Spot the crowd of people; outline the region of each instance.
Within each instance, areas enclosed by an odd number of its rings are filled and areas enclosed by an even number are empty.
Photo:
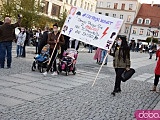
[[[17,48],[17,58],[20,57],[25,57],[25,46],[30,43],[32,43],[35,47],[36,54],[41,54],[41,50],[47,43],[50,47],[49,51],[50,59],[47,68],[43,74],[45,77],[50,70],[52,66],[53,68],[53,74],[51,75],[58,75],[56,63],[56,59],[58,56],[61,60],[64,51],[68,48],[73,48],[77,50],[78,50],[79,46],[79,41],[76,40],[67,36],[61,35],[58,29],[59,28],[58,24],[54,24],[53,27],[53,31],[50,31],[48,27],[45,27],[45,29],[42,34],[41,28],[36,31],[28,30],[23,27],[20,27],[20,32],[16,37],[13,33],[16,27],[19,27],[21,22],[21,17],[19,17],[17,23],[13,24],[11,24],[11,19],[8,17],[6,17],[3,24],[0,27],[0,68],[4,68],[5,64],[5,60],[7,57],[7,68],[11,68],[12,58],[12,44],[13,40],[16,40]],[[130,58],[130,50],[138,52],[138,51],[143,50],[141,44],[132,42],[129,45],[125,36],[118,36],[116,40],[114,45],[112,47],[111,51],[104,50],[100,48],[97,48],[95,54],[94,59],[98,61],[96,62],[101,65],[104,60],[107,53],[112,56],[113,56],[113,66],[115,70],[116,77],[115,80],[115,84],[113,92],[110,94],[114,95],[117,93],[121,92],[122,73],[127,70],[127,71],[130,70],[131,63]],[[153,89],[150,91],[157,91],[157,86],[159,81],[160,75],[160,59],[158,59],[157,65],[155,69],[155,76]],[[156,47],[155,44],[152,44],[148,46],[148,51],[150,54],[150,59],[152,58],[152,54],[156,51],[156,58],[160,57],[160,45],[159,43]],[[89,52],[92,53],[92,47],[94,46],[89,45]],[[107,57],[105,61],[104,65],[107,65],[108,57]]]

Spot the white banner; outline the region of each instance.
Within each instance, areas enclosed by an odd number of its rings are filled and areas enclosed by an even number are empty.
[[[73,7],[72,7],[64,25],[62,29],[62,34],[86,43],[100,48],[105,49],[107,50],[111,48],[114,41],[119,32],[120,29],[123,23],[123,21],[124,20],[115,18],[102,15],[85,10],[81,8]]]

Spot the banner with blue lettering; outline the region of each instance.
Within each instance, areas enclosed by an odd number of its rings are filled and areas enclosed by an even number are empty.
[[[111,48],[114,41],[120,30],[124,20],[115,18],[102,15],[85,10],[81,8],[73,7],[72,7],[68,16],[65,22],[61,33],[65,35],[78,40],[94,46],[107,50]]]

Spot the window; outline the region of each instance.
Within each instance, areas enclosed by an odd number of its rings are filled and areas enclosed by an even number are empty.
[[[90,11],[93,11],[93,5],[91,5]]]
[[[113,17],[116,17],[116,14],[113,14]]]
[[[99,12],[99,14],[102,14],[102,12]]]
[[[109,13],[105,13],[106,16],[109,16]]]
[[[148,25],[149,25],[151,21],[149,20],[151,19],[145,19],[145,24]]]
[[[150,28],[149,30],[148,28],[147,33],[147,34],[145,35],[150,36]]]
[[[137,23],[138,24],[142,24],[143,23],[143,19],[142,18],[138,18]]]
[[[104,2],[100,1],[100,7],[103,7],[103,3]]]
[[[133,28],[133,30],[132,34],[136,34],[137,32],[137,28]]]
[[[123,3],[121,7],[121,10],[124,10],[125,8],[125,4]]]
[[[49,2],[46,1],[45,6],[45,12],[44,10],[45,14],[49,14],[48,13]]]
[[[131,15],[128,15],[127,20],[127,22],[130,22],[131,20]]]
[[[155,31],[154,33],[154,37],[158,37],[158,32],[160,31]]]
[[[107,8],[110,8],[111,4],[110,2],[107,2]]]
[[[140,29],[139,35],[143,35],[144,31],[144,29]]]
[[[77,0],[74,1],[74,6],[76,6],[77,2]]]
[[[125,26],[125,33],[127,33],[128,35],[129,29],[128,25],[126,28]]]
[[[120,19],[123,19],[123,15],[120,15]]]
[[[88,2],[88,4],[87,9],[88,11],[90,6]]]
[[[132,10],[133,8],[133,4],[129,4],[129,10]]]
[[[70,0],[70,5],[72,5],[73,1],[74,0]]]
[[[57,4],[52,4],[52,9],[51,14],[52,16],[56,16],[59,17],[60,11],[61,6],[55,5]]]
[[[118,3],[114,3],[114,9],[117,9],[118,5]]]
[[[85,2],[84,10],[85,9],[87,8],[87,2]]]
[[[83,6],[83,0],[81,0],[81,9]]]

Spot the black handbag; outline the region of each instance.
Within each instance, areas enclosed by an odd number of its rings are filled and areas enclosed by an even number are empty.
[[[129,69],[131,70],[126,70],[122,73],[121,78],[122,76],[122,81],[125,82],[130,79],[135,72],[136,71],[132,68]]]

